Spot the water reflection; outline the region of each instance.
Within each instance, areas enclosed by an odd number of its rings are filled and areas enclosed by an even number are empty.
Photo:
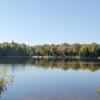
[[[35,60],[31,61],[31,65],[33,63],[35,65],[39,67],[43,67],[48,68],[48,67],[53,68],[60,68],[65,70],[70,69],[78,70],[81,69],[87,69],[92,71],[96,71],[96,70],[100,69],[100,63],[98,62],[90,62],[78,61],[74,61],[60,60],[52,60],[48,59],[50,60],[46,59],[37,59],[39,60]]]
[[[35,65],[36,67],[51,68],[60,68],[64,70],[71,69],[76,70],[83,69],[81,70],[86,70],[95,71],[100,69],[100,61],[98,60],[90,59],[86,60],[86,59],[81,60],[77,60],[73,59],[75,60],[71,59],[73,60],[65,59],[36,59],[22,58],[3,58],[5,59],[0,59],[0,64],[12,64],[16,66],[18,64],[24,65],[23,66],[24,68],[26,64],[31,65]]]
[[[3,100],[29,100],[30,97],[30,100],[54,100],[52,99],[59,100],[100,100],[100,98],[98,94],[100,94],[100,88],[98,87],[100,84],[100,79],[99,81],[100,75],[100,70],[99,72],[100,66],[100,61],[98,60],[91,60],[93,59],[88,60],[82,59],[84,60],[62,59],[41,59],[23,58],[1,58],[0,61],[0,95],[2,95],[0,99]],[[7,85],[12,83],[13,81],[13,88]],[[10,73],[14,73],[15,76],[14,81],[14,83],[13,80],[13,74]],[[6,94],[4,91],[7,89]],[[68,70],[71,69],[73,70]],[[82,71],[85,70],[87,71]]]
[[[3,66],[0,66],[0,97],[4,91],[7,90],[7,85],[12,83],[13,81],[13,77],[14,79],[13,75],[9,74],[8,73],[7,68]]]

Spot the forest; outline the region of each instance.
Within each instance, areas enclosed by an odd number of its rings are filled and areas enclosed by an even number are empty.
[[[100,44],[95,43],[87,44],[77,44],[79,43],[73,44],[64,43],[62,44],[51,44],[37,45],[33,46],[27,45],[23,43],[23,44],[16,43],[13,41],[10,43],[6,42],[2,43],[0,43],[0,54],[1,58],[3,56],[26,56],[30,57],[35,56],[41,56],[56,57],[100,57]]]

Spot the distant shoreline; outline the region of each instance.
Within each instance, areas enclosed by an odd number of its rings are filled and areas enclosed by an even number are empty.
[[[5,58],[38,58],[36,59],[40,58],[41,60],[41,58],[54,59],[96,59],[100,60],[100,57],[87,57],[73,56],[0,56],[1,59],[2,57]]]
[[[89,44],[77,44],[79,43],[73,44],[68,44],[66,43],[57,45],[53,44],[51,45],[47,44],[34,46],[28,46],[30,45],[16,43],[12,41],[12,43],[0,43],[0,56],[3,57],[3,56],[6,57],[22,57],[37,58],[60,58],[75,59],[92,59],[90,58],[95,59],[93,58],[98,59],[100,59],[100,44],[93,43]]]

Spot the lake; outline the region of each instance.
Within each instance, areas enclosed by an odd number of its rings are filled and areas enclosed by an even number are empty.
[[[62,59],[39,59],[19,58],[0,58],[0,100],[100,100],[100,61],[92,59],[93,60],[82,60]]]

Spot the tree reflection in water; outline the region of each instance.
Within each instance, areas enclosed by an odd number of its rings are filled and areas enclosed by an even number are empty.
[[[7,85],[11,84],[13,81],[14,76],[9,74],[6,67],[1,67],[0,65],[0,97],[4,91],[7,90]]]
[[[82,60],[78,59],[78,60],[73,59],[75,60],[71,59],[70,60],[68,59],[40,59],[24,58],[20,57],[16,58],[10,58],[12,57],[5,58],[5,56],[3,60],[3,58],[0,58],[0,65],[2,65],[6,64],[10,65],[10,67],[14,69],[15,67],[15,69],[20,67],[23,68],[28,67],[26,66],[30,67],[28,66],[32,67],[47,68],[57,68],[57,69],[59,68],[63,70],[69,70],[67,69],[78,70],[88,70],[93,72],[94,71],[100,70],[100,60],[90,59],[85,59],[87,60],[83,59]],[[0,94],[1,96],[3,92],[7,89],[7,85],[11,84],[13,81],[13,75],[9,74],[9,72],[7,70],[9,66],[3,67],[5,66],[0,66]],[[99,95],[100,93],[100,88],[99,86],[96,90]]]
[[[26,58],[20,57],[14,57],[16,58],[12,57],[14,58],[10,57],[6,58],[4,56],[4,60],[3,58],[0,58],[0,64],[12,64],[16,66],[18,64],[24,65],[23,67],[27,66],[27,64],[30,65],[37,66],[35,67],[50,68],[59,68],[65,70],[70,69],[77,70],[81,69],[84,70],[88,70],[93,71],[100,70],[100,60],[94,59],[50,59],[46,58],[42,59],[42,58],[40,59],[36,58],[38,59],[34,59],[25,57]]]
[[[100,65],[99,61],[87,61],[89,60],[85,61],[81,60],[77,61],[78,60],[74,61],[74,60],[69,61],[65,59],[31,59],[27,62],[30,64],[32,64],[38,67],[49,68],[47,67],[54,68],[60,68],[64,70],[71,69],[76,70],[83,69],[81,70],[86,70],[95,71],[100,69]]]

